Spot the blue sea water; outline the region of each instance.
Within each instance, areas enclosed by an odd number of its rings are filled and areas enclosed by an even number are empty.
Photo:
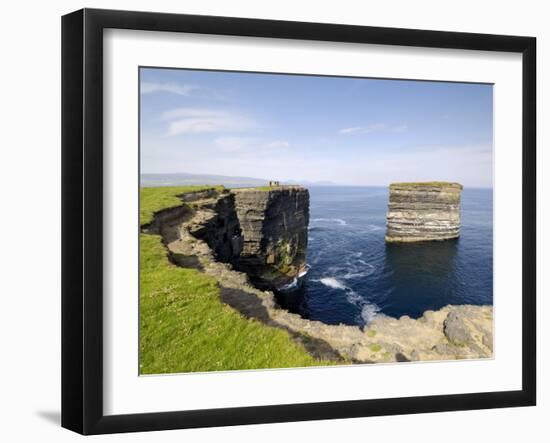
[[[285,308],[306,318],[332,324],[365,325],[379,313],[395,317],[406,315],[417,319],[427,310],[436,310],[448,304],[493,304],[493,274],[492,189],[464,189],[462,194],[461,217],[461,237],[455,240],[406,244],[386,244],[384,240],[388,193],[387,188],[367,187],[310,187],[310,218],[307,260],[310,269],[296,290],[277,293],[278,302]]]

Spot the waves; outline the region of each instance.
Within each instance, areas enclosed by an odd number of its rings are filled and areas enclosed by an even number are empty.
[[[310,220],[307,250],[307,262],[313,267],[286,295],[283,301],[291,312],[298,313],[304,317],[332,324],[366,325],[379,315],[420,317],[427,309],[438,309],[446,304],[492,304],[492,207],[491,192],[464,192],[461,239],[454,243],[431,243],[389,247],[385,242],[387,203],[387,192],[368,188],[319,187],[310,190]]]
[[[336,279],[337,278],[331,277],[325,277],[318,280],[318,281],[328,287],[335,289],[340,289],[345,290],[348,288]]]
[[[363,324],[367,325],[375,318],[380,309],[376,304],[368,302],[368,301],[350,287],[343,283],[335,277],[324,277],[318,280],[320,283],[330,288],[344,291],[348,302],[360,308],[360,316]]]
[[[305,269],[298,274],[298,278],[304,277],[309,271],[311,268],[312,267],[308,264],[306,264],[305,267]]]
[[[375,267],[361,260],[360,266],[356,265],[352,266],[341,265],[329,266],[325,274],[335,276],[339,279],[343,280],[347,280],[362,279],[371,275],[375,272]]]
[[[376,304],[369,301],[365,297],[354,290],[351,286],[354,281],[360,283],[375,271],[375,267],[361,258],[363,254],[362,252],[354,252],[348,256],[345,265],[330,266],[321,278],[316,281],[331,289],[344,291],[347,302],[359,308],[360,312],[360,318],[359,322],[368,325],[375,317],[380,310]]]
[[[377,305],[368,303],[362,305],[361,317],[365,323],[365,325],[367,325],[377,316],[380,309]]]
[[[318,249],[315,254],[311,257],[313,269],[307,281],[323,285],[316,290],[321,291],[333,290],[342,292],[346,302],[355,307],[354,311],[359,313],[353,323],[364,325],[370,323],[381,309],[378,305],[370,301],[364,292],[366,279],[376,272],[376,267],[365,259],[361,250],[342,254],[340,248],[345,247],[349,248],[352,244],[341,236],[325,236],[324,247]],[[324,219],[328,221],[337,219]],[[364,289],[355,290],[359,287]],[[332,297],[337,296],[333,293]],[[337,254],[333,253],[338,250]]]
[[[295,277],[292,281],[287,284],[284,285],[277,289],[278,291],[285,292],[293,291],[299,287],[302,280],[308,273],[311,268],[310,264],[306,264],[305,269],[299,273],[297,277]]]
[[[340,265],[335,265],[327,267],[327,274],[335,275],[340,279],[347,280],[362,279],[371,275],[375,272],[375,267],[361,258],[363,254],[362,252],[356,252],[351,254],[350,254],[344,264]]]
[[[296,289],[298,286],[299,281],[298,278],[294,278],[291,282],[279,288],[278,290],[284,292],[290,291]]]
[[[349,304],[348,315],[353,312],[354,319],[346,320],[356,324],[364,325],[370,323],[381,309],[378,305],[370,301],[366,291],[369,286],[366,280],[376,272],[376,268],[372,261],[373,257],[370,251],[365,250],[369,257],[363,257],[362,243],[367,235],[382,235],[386,226],[382,224],[373,223],[370,219],[366,223],[356,213],[348,217],[315,217],[310,220],[309,232],[316,234],[309,237],[310,247],[308,253],[310,262],[314,267],[307,280],[313,284],[307,287],[311,295],[319,294],[320,299],[324,299],[323,293],[331,293],[327,297],[328,304],[336,306],[339,300]],[[339,291],[340,295],[332,291]]]
[[[340,226],[347,226],[348,224],[345,219],[337,218],[315,218],[310,221],[314,223],[316,222],[327,223],[336,224]]]
[[[313,226],[308,226],[308,231],[311,232],[320,231],[334,227],[350,227],[350,222],[342,218],[314,218],[309,221]],[[381,231],[385,230],[385,225],[381,225],[370,223],[366,224],[362,224],[354,227],[356,230],[367,233],[372,232]]]

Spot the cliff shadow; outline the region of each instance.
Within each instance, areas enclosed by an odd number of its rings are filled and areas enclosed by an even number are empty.
[[[229,192],[222,194],[213,205],[204,205],[200,208],[196,208],[196,214],[199,220],[191,227],[189,232],[196,238],[205,241],[213,252],[217,261],[237,265],[243,248],[243,236],[240,221],[237,215],[234,195]]]
[[[460,239],[451,239],[451,240],[411,243],[386,243],[384,271],[387,275],[388,290],[391,294],[391,305],[387,310],[386,314],[397,318],[406,313],[414,318],[418,318],[428,309],[435,310],[452,303],[453,284],[461,279],[457,274],[457,255]]]
[[[266,307],[262,303],[261,299],[256,296],[237,289],[220,286],[220,297],[223,303],[227,304],[247,318],[257,320],[268,326],[282,329],[288,332],[295,341],[303,345],[307,352],[314,357],[322,360],[339,361],[344,361],[338,352],[333,349],[328,343],[323,340],[304,335],[296,332],[276,322],[270,317]]]
[[[169,256],[170,261],[177,266],[184,268],[190,268],[202,271],[205,269],[196,255],[186,255],[178,253],[170,253]]]

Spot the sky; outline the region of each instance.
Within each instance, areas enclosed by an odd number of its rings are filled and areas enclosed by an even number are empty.
[[[142,173],[183,173],[212,174],[309,183],[330,182],[339,185],[385,186],[394,181],[455,181],[470,187],[492,187],[493,85],[421,81],[247,73],[153,68],[140,68],[140,137]]]

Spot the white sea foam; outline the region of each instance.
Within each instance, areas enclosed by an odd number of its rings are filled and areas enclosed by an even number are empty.
[[[358,306],[361,310],[360,316],[364,323],[368,325],[376,316],[380,309],[376,304],[367,301],[359,294],[349,287],[345,285],[340,281],[333,277],[324,277],[317,281],[328,287],[342,290],[346,292],[346,298],[349,303]]]
[[[305,269],[305,270],[299,273],[298,278],[300,278],[304,276],[308,273],[311,268],[312,267],[308,264],[306,264]]]
[[[344,220],[339,218],[316,218],[311,220],[313,222],[334,222],[342,226],[348,225],[346,224],[348,223]]]
[[[285,285],[278,289],[281,291],[288,291],[288,290],[296,288],[298,284],[298,279],[296,278],[294,278],[291,282]]]
[[[384,229],[384,227],[378,225],[370,224],[366,226],[373,231],[379,231]]]
[[[347,300],[352,304],[358,305],[362,304],[363,300],[363,298],[356,292],[349,288],[346,288],[347,296]]]
[[[375,268],[373,265],[369,264],[362,260],[357,260],[360,264],[360,266],[348,262],[346,266],[333,266],[328,269],[330,273],[335,275],[337,279],[347,280],[363,278],[368,276],[375,272]]]
[[[334,277],[324,277],[319,280],[319,281],[326,286],[327,286],[334,289],[339,289],[344,290],[349,289]]]
[[[365,323],[366,324],[368,325],[377,315],[380,309],[377,305],[369,303],[365,303],[362,307],[361,312],[361,317]]]

